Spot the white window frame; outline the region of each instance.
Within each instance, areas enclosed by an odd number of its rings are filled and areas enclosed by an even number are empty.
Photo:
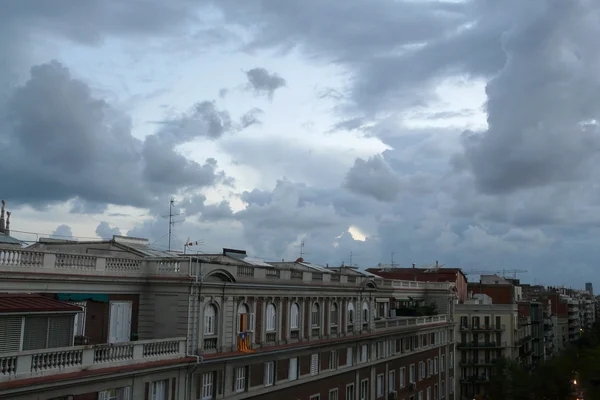
[[[80,336],[85,336],[85,330],[87,310],[87,301],[82,301],[80,302],[71,302],[71,304],[81,307],[82,311],[75,314],[74,319],[74,328],[73,332],[75,337]]]
[[[236,370],[236,382],[235,389],[236,393],[240,393],[245,391],[246,387],[246,368],[244,367],[238,367]]]
[[[367,301],[364,301],[362,305],[361,312],[361,319],[363,324],[369,324],[370,322],[370,309],[369,305]]]
[[[294,357],[289,359],[288,378],[288,380],[292,381],[298,379],[298,366],[299,366],[297,357]],[[293,373],[291,372],[294,371]]]
[[[367,377],[366,379],[362,379],[360,382],[360,390],[359,397],[360,395],[360,400],[369,400],[370,395],[369,392],[369,380]]]
[[[409,368],[409,383],[416,383],[416,368],[415,364],[411,364]]]
[[[336,326],[338,325],[339,315],[339,307],[337,303],[336,302],[332,302],[330,306],[330,325],[332,326]]]
[[[445,398],[446,394],[446,385],[444,380],[442,380],[441,383],[441,391],[440,398]]]
[[[418,394],[418,400],[423,400],[423,391],[419,391]]]
[[[351,383],[346,385],[346,399],[349,400],[354,400],[355,398],[356,393],[355,392],[355,384],[353,383]]]
[[[265,363],[264,379],[264,383],[267,388],[267,386],[271,386],[274,384],[275,378],[275,363],[272,361]]]
[[[390,370],[388,373],[388,390],[391,392],[395,392],[396,390],[396,377],[395,370]]]
[[[355,312],[354,305],[352,301],[349,301],[347,307],[347,314],[348,318],[347,321],[347,325],[353,325],[355,322]]]
[[[321,312],[321,308],[318,302],[316,302],[312,304],[311,309],[311,327],[314,328],[320,328],[321,324],[320,323]]]
[[[330,350],[329,361],[329,369],[331,370],[335,370],[338,368],[339,364],[338,351],[336,350],[332,350],[331,352]]]
[[[204,312],[204,336],[211,336],[216,334],[216,317],[217,313],[216,306],[212,303],[206,305]]]
[[[98,392],[98,400],[131,400],[131,387],[127,386],[125,387],[113,388]]]
[[[346,350],[346,366],[348,367],[353,365],[353,349],[352,347],[348,347]]]
[[[311,376],[315,376],[319,374],[320,365],[320,360],[319,353],[313,353],[311,355],[310,374]]]
[[[435,356],[434,359],[434,373],[435,375],[438,374],[438,368],[439,360],[438,356]]]
[[[150,400],[168,400],[168,380],[161,380],[157,381],[152,381],[150,385]]]
[[[451,351],[449,354],[449,369],[453,369],[454,367],[454,353]]]
[[[376,377],[376,398],[383,397],[384,393],[384,382],[385,382],[384,378],[384,374],[378,374]]]
[[[290,328],[291,330],[295,330],[299,329],[299,322],[300,308],[298,304],[299,303],[292,303],[290,311]]]
[[[368,345],[364,344],[362,345],[361,346],[360,361],[361,363],[365,363],[368,362]]]
[[[399,389],[401,389],[405,387],[406,385],[406,371],[405,367],[401,367],[399,370]]]
[[[201,400],[212,400],[214,397],[214,382],[215,372],[208,372],[202,374],[202,383]]]
[[[338,389],[339,388],[329,389],[329,400],[339,400],[339,396]]]
[[[320,394],[314,394],[310,396],[310,400],[320,400]]]
[[[426,400],[432,400],[431,397],[431,386],[428,386],[426,389]]]
[[[441,357],[440,368],[440,372],[444,372],[445,370],[445,354],[442,354]]]
[[[268,332],[272,332],[276,331],[277,321],[277,314],[275,305],[273,303],[269,303],[266,308],[266,326],[265,331]]]
[[[435,383],[434,386],[433,396],[433,400],[438,400],[439,398],[439,387],[437,383]]]

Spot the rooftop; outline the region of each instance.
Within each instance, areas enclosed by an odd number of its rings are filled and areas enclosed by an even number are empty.
[[[82,311],[80,307],[48,297],[35,294],[0,294],[0,313],[19,313],[42,312],[63,312],[67,311],[76,312]]]

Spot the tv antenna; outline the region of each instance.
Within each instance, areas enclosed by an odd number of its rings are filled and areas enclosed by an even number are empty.
[[[400,266],[400,264],[394,262],[394,256],[395,252],[391,252],[391,264],[388,264],[380,263],[377,265],[381,268],[395,268]]]
[[[199,246],[204,244],[203,240],[195,241],[190,241],[190,237],[188,237],[184,245],[184,252],[182,253],[186,254],[186,251],[189,247],[194,246]]]
[[[173,213],[173,210],[175,201],[174,197],[171,197],[169,204],[169,213],[168,218],[169,220],[168,225],[169,223],[168,230],[168,251],[171,251],[172,231],[172,227],[173,227],[175,223],[182,222],[173,220],[173,217],[181,214],[177,213]],[[168,216],[163,216],[166,217]]]

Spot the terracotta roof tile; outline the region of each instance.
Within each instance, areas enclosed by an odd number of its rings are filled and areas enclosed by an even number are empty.
[[[0,294],[0,313],[12,313],[35,312],[48,312],[69,311],[76,312],[81,311],[81,308],[75,305],[48,297],[35,294]]]

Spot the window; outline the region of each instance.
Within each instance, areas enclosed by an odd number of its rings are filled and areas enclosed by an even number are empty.
[[[274,375],[275,371],[274,369],[275,365],[274,362],[267,362],[266,364],[265,362],[264,382],[265,386],[269,386],[273,385],[274,381]]]
[[[379,341],[381,342],[377,342],[377,348],[376,346],[377,354],[377,359],[385,358],[385,342],[383,341]]]
[[[360,388],[360,400],[369,400],[369,383],[368,379],[365,379],[361,381]]]
[[[347,307],[348,315],[348,324],[354,324],[355,317],[354,312],[355,314],[354,306],[352,302],[349,302]]]
[[[246,371],[245,367],[240,367],[236,369],[236,376],[235,391],[237,392],[241,392],[245,391],[246,383],[245,384]]]
[[[450,382],[450,390],[449,388],[450,394],[454,393],[455,385],[455,381],[453,378]]]
[[[434,374],[438,374],[438,366],[439,360],[437,356],[434,359]]]
[[[431,376],[433,373],[433,363],[431,359],[427,359],[427,376]]]
[[[153,400],[168,400],[167,397],[167,393],[168,381],[166,380],[162,380],[158,381],[153,381],[151,384],[150,399]]]
[[[274,304],[271,303],[267,305],[266,312],[266,330],[267,332],[271,332],[276,330],[276,310]]]
[[[215,329],[216,321],[216,307],[212,304],[208,304],[205,309],[204,316],[204,335],[215,335],[216,331]]]
[[[329,368],[330,370],[334,370],[338,368],[338,354],[337,350],[334,350],[330,352],[329,363]]]
[[[290,380],[294,380],[298,379],[298,358],[290,358],[289,363],[289,370],[288,379]]]
[[[319,354],[311,354],[310,375],[313,375],[311,376],[317,375],[319,372]]]
[[[23,329],[22,342],[22,348],[20,349],[18,341],[9,339],[9,343],[4,343],[0,344],[5,349],[10,347],[14,351],[24,350],[22,351],[51,348],[68,347],[73,345],[75,324],[73,315],[36,316],[31,316],[12,318],[7,318],[3,326],[9,326],[11,330],[18,330],[16,335],[9,335],[21,341],[21,329]],[[23,328],[22,325],[23,318],[25,322]],[[2,336],[9,336],[8,334]]]
[[[331,304],[330,317],[330,321],[332,326],[337,326],[338,322],[338,308],[337,303],[333,303]]]
[[[241,303],[238,307],[238,311],[237,328],[238,332],[253,332],[255,324],[255,315],[249,312],[249,307],[245,304]]]
[[[396,351],[397,341],[396,339],[393,339],[388,342],[388,355],[392,356],[393,355],[394,355]]]
[[[426,400],[431,400],[431,388],[430,386],[426,388]]]
[[[396,391],[395,386],[395,370],[391,370],[388,374],[388,388],[390,392],[394,392]]]
[[[83,310],[75,315],[74,330],[74,336],[85,336],[85,325],[87,301],[82,302],[72,302],[72,304],[81,307]]]
[[[365,301],[363,304],[362,309],[362,321],[363,325],[369,323],[369,307],[368,302]]]
[[[361,348],[360,362],[363,363],[364,363],[368,361],[368,345],[362,345]]]
[[[122,387],[120,388],[115,388],[102,391],[98,393],[98,400],[130,400],[131,396],[131,391],[130,387]]]
[[[441,355],[440,370],[442,372],[444,372],[445,368],[445,355],[443,354]]]
[[[353,383],[346,385],[346,399],[349,400],[354,400],[355,398],[355,387]]]
[[[352,347],[348,347],[346,351],[347,352],[346,357],[346,366],[352,366],[353,360],[353,349]]]
[[[449,360],[450,366],[449,364],[449,369],[453,369],[454,365],[454,356],[453,352],[450,352],[449,355]]]
[[[418,400],[423,400],[423,391],[419,391],[418,394]]]
[[[425,379],[424,378],[426,374],[426,367],[425,362],[421,361],[419,363],[419,374],[418,379],[419,381],[423,379]]]
[[[331,389],[329,392],[329,400],[338,400],[338,390],[336,387],[335,389]]]
[[[314,303],[312,307],[311,320],[312,327],[320,327],[320,308],[318,303]]]
[[[416,382],[415,375],[415,364],[411,364],[409,368],[409,383],[414,383]]]
[[[399,388],[404,388],[405,386],[405,373],[406,375],[405,367],[401,367],[399,371]]]
[[[378,376],[377,374],[376,387],[376,397],[378,398],[383,396],[384,392],[383,383],[384,385],[384,378],[383,374],[379,374]]]
[[[445,398],[446,394],[446,388],[445,381],[441,381],[441,385],[440,390],[441,388],[441,393],[440,397],[443,398]]]
[[[204,400],[209,400],[213,399],[214,395],[214,377],[215,373],[214,372],[210,372],[208,373],[204,373],[202,376],[202,395],[201,399]]]
[[[314,394],[310,396],[310,400],[320,400],[320,394]]]
[[[439,388],[437,382],[434,386],[433,396],[433,400],[438,400],[439,396]]]
[[[296,302],[291,305],[290,320],[290,329],[294,330],[299,328],[299,306]]]

